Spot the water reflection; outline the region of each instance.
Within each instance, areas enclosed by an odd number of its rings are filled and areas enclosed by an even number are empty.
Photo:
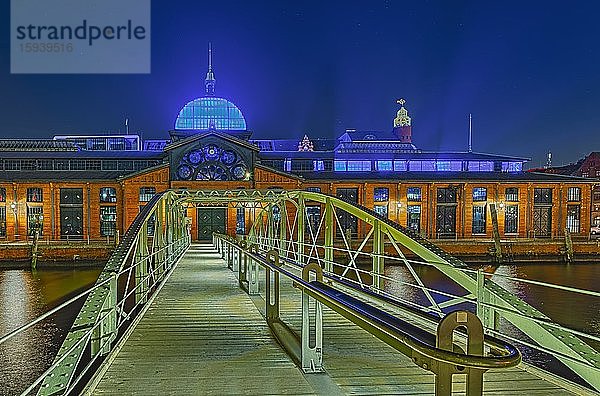
[[[36,317],[58,305],[92,285],[100,272],[100,268],[86,268],[82,269],[58,270],[40,270],[33,272],[26,270],[0,270],[0,334],[3,335],[29,322]],[[19,394],[42,373],[50,366],[66,333],[71,325],[84,299],[69,307],[12,339],[0,346],[0,395]]]

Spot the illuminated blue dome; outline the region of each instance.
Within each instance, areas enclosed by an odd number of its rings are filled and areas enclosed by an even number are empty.
[[[180,111],[175,124],[175,129],[214,130],[246,130],[246,122],[242,113],[236,105],[225,99],[211,96],[196,99],[186,104]]]

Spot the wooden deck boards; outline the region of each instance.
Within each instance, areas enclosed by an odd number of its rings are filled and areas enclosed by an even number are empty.
[[[321,388],[318,382],[300,372],[273,339],[263,318],[252,301],[238,286],[234,274],[228,270],[212,248],[205,245],[193,245],[115,359],[95,390],[98,395],[164,395],[305,394],[329,394],[332,386],[342,394],[405,395],[432,395],[434,390],[434,375],[415,366],[410,360],[374,337],[328,309],[324,309],[324,363],[330,386]],[[485,374],[485,395],[514,395],[525,391],[529,395],[570,395],[573,394],[518,368],[501,371],[491,371]],[[300,294],[287,282],[282,285],[281,317],[298,332],[301,323],[300,308]],[[464,380],[455,380],[454,390],[456,394],[464,394]]]

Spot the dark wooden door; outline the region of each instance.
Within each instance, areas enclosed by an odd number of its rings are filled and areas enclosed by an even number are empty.
[[[551,237],[552,208],[552,207],[539,206],[535,206],[533,210],[533,226],[535,237]]]
[[[62,206],[60,209],[61,238],[83,238],[83,208],[79,206],[80,207],[68,207]]]
[[[436,233],[438,238],[454,238],[456,234],[456,205],[438,205],[436,213]]]
[[[199,208],[197,212],[198,228],[198,240],[211,240],[213,232],[225,234],[226,230],[226,208]]]

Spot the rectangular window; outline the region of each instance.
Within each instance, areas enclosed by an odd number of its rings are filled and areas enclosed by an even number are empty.
[[[421,188],[419,187],[409,187],[407,190],[407,200],[410,201],[419,201],[419,203],[422,199],[422,195]]]
[[[73,159],[71,160],[70,161],[70,170],[86,170],[86,162],[85,160],[77,159]]]
[[[6,188],[2,187],[0,189],[0,202],[6,202]]]
[[[462,162],[460,161],[439,161],[439,159],[436,163],[436,170],[439,171],[451,171],[458,172],[462,171]]]
[[[325,169],[323,160],[316,160],[314,161],[313,162],[313,170],[316,171],[324,171]]]
[[[490,172],[494,170],[494,165],[493,161],[469,161],[468,164],[468,171],[473,171]]]
[[[534,204],[552,204],[552,189],[550,188],[534,188]]]
[[[482,205],[473,206],[473,208],[472,234],[486,234],[486,206]]]
[[[473,201],[486,201],[487,199],[487,189],[482,187],[475,187],[477,188],[473,188]]]
[[[300,160],[296,160],[292,161],[292,171],[313,171],[314,169],[314,164],[312,160],[298,159]]]
[[[116,225],[117,217],[116,206],[100,206],[100,234],[103,236],[114,236],[116,233]]]
[[[374,189],[374,201],[377,202],[387,202],[389,199],[389,189],[385,187],[378,187]]]
[[[371,171],[371,161],[348,161],[347,164],[347,170],[350,171]]]
[[[335,171],[346,171],[347,169],[346,161],[341,161],[338,160],[334,161],[334,167]]]
[[[384,218],[388,218],[388,205],[375,205],[374,208],[374,212],[383,217]]]
[[[134,164],[132,160],[120,160],[122,161],[118,161],[118,170],[134,170]]]
[[[102,170],[110,171],[111,170],[117,170],[118,168],[118,161],[116,160],[102,160]]]
[[[5,168],[5,170],[20,170],[20,161],[18,160],[5,160],[4,166]]]
[[[43,202],[43,192],[41,188],[28,188],[27,191],[27,202]]]
[[[390,160],[380,160],[376,161],[376,167],[378,171],[391,171],[393,170],[392,161]]]
[[[236,234],[240,235],[244,235],[246,231],[245,216],[245,207],[243,206],[239,206],[236,211]]]
[[[83,189],[79,188],[60,188],[60,205],[83,205]]]
[[[321,192],[321,188],[319,187],[308,187],[307,186],[306,191],[310,192],[314,192],[319,193]]]
[[[27,206],[27,232],[29,236],[33,236],[36,230],[38,231],[38,235],[42,237],[43,229],[43,206]]]
[[[567,205],[567,214],[566,225],[569,232],[574,233],[580,233],[580,205]]]
[[[149,202],[152,198],[155,195],[156,191],[155,187],[140,187],[139,192],[139,202]]]
[[[316,238],[321,222],[321,209],[320,205],[311,205],[306,207],[306,214],[307,224],[309,228],[309,234]]]
[[[41,170],[53,170],[53,160],[49,159],[44,159],[42,160],[38,160],[38,169]]]
[[[116,203],[117,201],[116,189],[112,187],[104,187],[100,189],[100,202],[105,203]]]
[[[505,234],[516,234],[518,231],[518,205],[506,205],[505,210],[505,217],[504,230]]]
[[[291,159],[286,159],[284,163],[284,171],[291,172],[292,163]]]
[[[22,160],[21,163],[21,170],[36,170],[37,168],[37,164],[36,160]]]
[[[521,172],[522,170],[522,163],[520,162],[502,162],[502,171],[505,172]]]
[[[581,189],[578,187],[569,187],[568,190],[567,198],[569,202],[579,202],[581,199]]]
[[[505,200],[509,202],[518,202],[519,200],[519,192],[518,188],[506,188],[505,191]]]
[[[407,205],[407,225],[408,229],[418,234],[420,231],[421,209],[421,205]]]
[[[4,206],[0,206],[0,237],[6,237],[6,207]]]
[[[394,168],[394,171],[406,171],[408,170],[408,166],[407,161],[398,160],[394,160],[393,164]]]

